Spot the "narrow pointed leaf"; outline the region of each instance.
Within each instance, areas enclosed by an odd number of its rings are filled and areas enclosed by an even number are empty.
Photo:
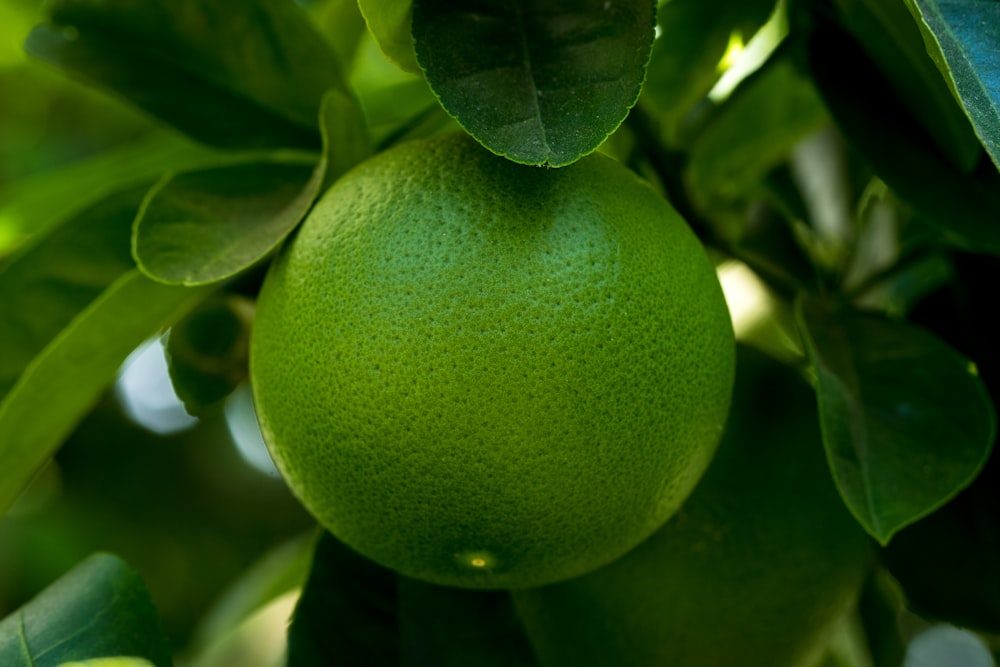
[[[283,0],[232,3],[219,0],[152,0],[138,3],[125,0],[57,0],[49,5],[49,23],[38,27],[29,35],[25,48],[34,55],[111,90],[204,143],[230,148],[294,146],[318,148],[321,139],[315,125],[321,97],[329,87],[348,91],[337,58],[295,3]]]
[[[799,304],[799,321],[808,356],[816,373],[816,389],[824,441],[833,476],[849,509],[871,535],[884,544],[900,529],[942,506],[973,480],[987,460],[996,432],[996,417],[990,399],[970,362],[930,332],[904,322],[840,311],[821,303],[804,301]]]
[[[5,512],[32,478],[42,467],[111,382],[122,362],[143,341],[168,326],[205,296],[206,290],[167,286],[151,281],[134,268],[120,277],[81,312],[54,338],[28,366],[0,404],[0,459],[5,473],[0,477],[0,512]]]
[[[468,0],[458,3],[447,0],[416,0],[413,5],[413,33],[418,61],[444,108],[474,137],[493,152],[519,163],[558,166],[568,165],[596,148],[619,126],[638,97],[653,41],[655,4],[652,0]]]
[[[172,664],[167,638],[144,582],[131,568],[118,558],[109,554],[95,554],[81,563],[21,608],[0,622],[0,663],[6,667],[57,667],[71,661],[86,661],[87,666],[104,667],[101,661],[89,661],[104,656],[131,656],[140,660],[140,664],[168,667]]]
[[[0,268],[0,343],[0,400],[8,392],[31,361],[85,308],[116,280],[135,267],[128,248],[129,230],[148,185],[111,195],[80,211],[47,234],[37,238]]]
[[[412,0],[357,0],[370,32],[384,55],[403,69],[410,72],[419,72],[411,34],[411,16]]]
[[[250,267],[273,251],[302,219],[318,193],[325,170],[324,161],[315,168],[309,165],[275,162],[254,162],[167,176],[149,193],[136,220],[133,236],[133,255],[140,268],[153,279],[169,284],[200,285],[224,280]]]
[[[1000,59],[1000,4],[994,0],[906,0],[907,5],[921,29],[928,51],[948,83],[961,102],[979,137],[996,166],[1000,169],[1000,68],[997,64]]]
[[[814,82],[830,113],[853,149],[865,159],[880,178],[903,200],[914,208],[921,218],[934,225],[948,244],[978,252],[1000,253],[1000,173],[989,164],[970,175],[951,165],[933,146],[930,139],[896,96],[892,94],[891,87],[849,34],[827,25],[809,36],[807,55]]]

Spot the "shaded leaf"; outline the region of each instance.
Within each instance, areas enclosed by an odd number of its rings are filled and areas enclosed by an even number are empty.
[[[900,529],[933,511],[952,498],[975,478],[987,459],[996,433],[996,419],[991,402],[971,363],[931,333],[903,322],[839,311],[818,302],[800,301],[799,322],[807,353],[815,371],[823,437],[833,475],[847,506],[867,531],[884,545]]]
[[[152,663],[140,658],[126,657],[108,657],[104,658],[99,658],[83,661],[77,661],[64,663],[58,667],[152,667]]]
[[[565,166],[597,148],[621,123],[638,97],[653,40],[655,3],[651,0],[544,0],[533,2],[498,0],[468,0],[460,5],[448,0],[417,0],[413,6],[413,32],[418,60],[441,104],[467,131],[491,151],[519,163]]]
[[[132,240],[133,254],[141,270],[155,280],[169,284],[202,285],[226,279],[250,267],[271,253],[301,220],[309,209],[322,184],[326,163],[323,159],[317,166],[274,161],[258,161],[167,176],[149,192],[136,219]]]
[[[321,97],[329,87],[347,91],[337,58],[294,3],[282,0],[234,3],[217,0],[154,0],[138,3],[125,0],[57,0],[49,5],[49,24],[37,27],[28,37],[25,48],[34,55],[122,95],[140,107],[205,143],[229,148],[277,146],[318,147],[320,138],[315,125]]]
[[[412,0],[358,0],[358,4],[367,24],[368,28],[383,54],[390,60],[406,71],[413,72],[421,72],[415,55],[411,29]]]
[[[44,236],[39,236],[0,269],[0,333],[0,397],[7,393],[27,366],[72,319],[123,274],[134,268],[128,246],[129,230],[147,186],[143,186],[111,195],[81,211]]]
[[[398,667],[400,660],[397,613],[396,575],[353,552],[325,531],[317,543],[311,571],[295,611],[288,635],[289,646],[288,667],[326,667],[330,665],[364,665],[368,667]]]
[[[804,137],[822,127],[828,118],[822,103],[810,81],[801,75],[787,59],[773,58],[756,75],[745,80],[700,133],[691,148],[688,178],[691,187],[702,201],[708,202],[719,197],[730,200],[745,196],[762,183],[767,172],[788,158],[794,146]]]
[[[538,664],[515,610],[509,593],[505,591],[489,592],[447,588],[399,576],[398,580],[399,616],[403,659],[401,663],[404,667],[466,667],[473,664],[479,667],[533,667]]]
[[[920,31],[909,15],[906,5],[898,0],[837,0],[837,6],[849,30],[859,41],[869,56],[884,73],[889,83],[934,142],[935,147],[950,158],[957,168],[965,172],[972,171],[982,154],[982,147],[961,107],[959,106],[926,49]]]
[[[994,459],[971,486],[950,503],[924,519],[900,531],[886,549],[884,556],[889,570],[903,588],[909,606],[923,616],[990,633],[1000,633],[1000,527],[996,520],[1000,513],[1000,461]]]
[[[662,4],[657,13],[657,22],[661,31],[660,37],[654,42],[642,96],[660,117],[664,118],[669,126],[690,109],[710,91],[721,75],[719,64],[729,45],[732,36],[737,33],[744,42],[761,28],[774,8],[774,0],[746,0],[739,2],[712,3],[699,0],[671,0]]]
[[[996,66],[1000,53],[1000,5],[994,0],[952,0],[948,2],[937,0],[905,0],[907,5],[921,29],[928,52],[935,61],[956,97],[960,100],[980,139],[996,166],[1000,169],[1000,69]]]
[[[884,571],[875,571],[860,593],[858,604],[858,614],[865,633],[873,667],[903,667],[906,645],[900,626],[901,596],[896,585]]]
[[[164,132],[99,154],[92,158],[74,162],[62,168],[43,171],[30,178],[5,185],[0,196],[0,220],[3,220],[4,232],[23,235],[44,233],[83,207],[115,192],[143,183],[154,181],[168,170],[189,170],[224,161],[222,154],[192,142],[180,140],[176,134]]]
[[[66,436],[97,400],[129,353],[145,340],[173,322],[207,294],[205,290],[167,286],[151,281],[134,268],[116,280],[59,332],[31,362],[0,404],[0,460],[4,461],[4,474],[0,478],[0,511],[6,511],[27,484],[53,454]]]
[[[172,663],[166,637],[149,594],[141,578],[119,558],[109,554],[95,554],[81,563],[13,614],[0,622],[0,663],[7,667],[56,667],[66,662],[106,656],[132,656],[148,660],[158,667],[169,667]]]
[[[250,329],[253,316],[253,304],[247,299],[236,296],[219,297],[208,300],[171,327],[168,333],[165,348],[171,380],[175,391],[189,413],[199,414],[232,393],[248,376],[248,356]]]
[[[1000,217],[1000,173],[987,163],[970,176],[952,166],[932,145],[930,140],[897,97],[892,94],[890,85],[847,33],[826,25],[813,33],[808,41],[808,58],[814,81],[833,118],[854,150],[864,158],[883,181],[924,219],[933,224],[949,244],[980,252],[1000,253],[1000,225],[995,224]]]
[[[331,90],[323,98],[320,113],[320,127],[322,134],[326,161],[324,178],[320,193],[324,192],[327,188],[351,168],[373,154],[373,147],[364,114],[357,100],[336,90]]]

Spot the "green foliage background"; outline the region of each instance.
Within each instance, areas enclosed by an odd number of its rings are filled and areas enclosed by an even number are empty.
[[[598,148],[648,178],[681,212],[727,274],[754,288],[756,314],[737,328],[738,339],[809,379],[819,411],[822,445],[840,496],[879,554],[856,605],[824,659],[831,665],[903,665],[906,643],[937,621],[970,629],[971,651],[997,651],[1000,628],[1000,507],[993,450],[1000,369],[993,316],[1000,249],[1000,4],[994,0],[801,0],[560,2],[482,2],[470,20],[436,1],[262,0],[235,5],[218,1],[0,0],[0,510],[0,617],[42,619],[28,601],[95,551],[122,556],[85,571],[89,581],[126,586],[137,631],[168,640],[134,649],[153,664],[217,665],[249,663],[256,624],[275,599],[308,583],[291,632],[291,664],[322,664],[340,650],[347,660],[397,665],[416,635],[432,638],[426,660],[482,660],[502,644],[504,664],[533,664],[505,594],[473,598],[398,581],[322,536],[277,478],[247,464],[235,448],[225,415],[246,385],[246,349],[255,297],[269,258],[325,189],[355,163],[401,141],[464,128],[490,149],[520,162],[561,167]],[[125,356],[145,340],[163,334],[175,390],[198,423],[173,435],[157,435],[131,421],[110,386]],[[32,632],[76,633],[72,614],[48,627],[0,624],[0,663]],[[441,620],[480,620],[456,639],[440,644]],[[99,600],[78,600],[83,614],[120,613]],[[102,657],[84,635],[71,659]],[[575,42],[566,39],[550,16],[576,22]],[[343,620],[350,632],[317,633],[329,617]]]

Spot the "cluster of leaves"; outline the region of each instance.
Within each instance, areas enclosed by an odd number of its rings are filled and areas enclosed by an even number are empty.
[[[24,43],[29,54],[134,106],[171,129],[103,164],[97,180],[78,167],[0,198],[0,221],[14,220],[0,248],[0,511],[6,511],[100,399],[129,352],[165,329],[176,391],[194,414],[209,410],[244,381],[252,302],[268,260],[327,188],[354,165],[391,144],[461,127],[490,150],[517,162],[561,169],[601,146],[661,188],[720,261],[740,262],[756,275],[768,313],[739,336],[812,377],[831,473],[846,505],[881,548],[880,568],[896,577],[911,610],[989,633],[1000,633],[996,463],[990,461],[1000,376],[990,285],[1000,263],[1000,82],[994,64],[1000,39],[1000,5],[990,0],[747,0],[707,4],[698,0],[553,0],[472,2],[359,0],[327,0],[302,7],[288,0],[227,3],[214,0],[54,0]],[[514,653],[496,664],[531,664],[523,644],[481,635],[484,627],[503,635],[512,622],[502,597],[436,591],[411,582],[392,590],[325,537],[291,635],[291,661],[302,665],[347,646],[401,646],[379,640],[389,613],[426,642],[406,650],[413,664],[489,664],[480,648],[502,644]],[[84,564],[64,582],[0,625],[0,661],[40,665],[104,655],[106,647],[73,634],[78,617],[36,611],[53,605],[73,609],[79,578],[140,591],[125,567],[107,556]],[[135,618],[114,626],[144,641],[118,645],[156,665],[170,664],[150,613],[146,596],[78,602]],[[878,621],[895,600],[874,583],[861,600],[873,656],[896,630]],[[721,67],[738,49],[752,65],[729,91]],[[246,603],[252,610],[301,580],[282,569],[281,582]],[[36,642],[82,647],[81,653],[51,654]],[[80,641],[38,640],[52,626]],[[453,629],[472,616],[493,619],[456,635]],[[443,614],[431,618],[419,612],[429,595]],[[310,636],[310,618],[340,616]],[[370,56],[373,42],[398,69]]]

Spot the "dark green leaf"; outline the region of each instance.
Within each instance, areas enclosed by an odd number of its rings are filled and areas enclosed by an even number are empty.
[[[253,316],[253,306],[251,302],[239,296],[219,297],[209,300],[171,327],[166,342],[166,352],[171,379],[176,393],[190,414],[199,414],[230,394],[248,376],[248,351],[250,328]]]
[[[951,158],[956,167],[965,172],[972,171],[982,154],[982,148],[967,118],[953,96],[926,49],[920,31],[912,20],[904,3],[897,0],[836,0],[845,24],[885,75],[887,80],[934,142],[937,149]]]
[[[766,174],[789,156],[793,148],[803,137],[821,128],[828,119],[822,103],[810,81],[801,75],[788,59],[772,59],[764,68],[741,85],[702,131],[691,148],[689,182],[695,195],[706,204],[718,199],[729,200],[744,197],[762,183]]]
[[[815,372],[824,443],[835,480],[848,507],[870,534],[884,544],[900,529],[940,507],[974,479],[986,461],[996,432],[996,419],[991,402],[971,363],[929,332],[906,323],[872,316],[838,311],[822,303],[802,301],[799,308],[800,329]]]
[[[364,665],[368,667],[398,667],[400,660],[397,613],[396,575],[353,552],[325,531],[317,545],[310,574],[296,609],[288,635],[289,647],[288,667],[327,667],[331,665]]]
[[[43,237],[38,237],[0,269],[0,340],[0,399],[7,393],[27,366],[74,317],[123,274],[134,268],[128,245],[129,230],[146,188],[141,187],[112,195],[81,211]]]
[[[413,6],[413,32],[418,60],[442,105],[468,132],[490,150],[519,163],[565,166],[597,148],[622,122],[639,95],[654,35],[654,0],[541,0],[533,2],[500,0],[467,0],[461,4],[446,0],[417,0]]]
[[[944,2],[937,0],[905,0],[921,30],[928,49],[956,97],[960,100],[979,137],[996,166],[1000,168],[1000,70],[996,67],[1000,55],[1000,4],[993,0],[955,0]]]
[[[642,96],[666,123],[669,131],[678,118],[689,110],[710,91],[720,77],[719,63],[730,44],[731,37],[737,33],[745,42],[764,25],[775,4],[772,0],[745,0],[738,2],[705,2],[701,0],[669,0],[659,8],[657,19],[661,32],[654,44]]]
[[[871,576],[861,592],[858,603],[859,620],[861,621],[874,667],[903,667],[906,645],[901,632],[899,617],[902,606],[901,595],[896,585],[884,571],[878,571]]]
[[[1000,253],[1000,173],[988,164],[971,175],[965,174],[950,164],[933,146],[931,141],[892,91],[891,86],[848,34],[827,26],[813,33],[808,43],[808,57],[814,81],[831,114],[853,148],[869,163],[880,178],[904,201],[914,207],[921,217],[934,224],[950,244],[980,252]]]
[[[322,133],[326,160],[326,171],[321,192],[338,179],[351,168],[371,155],[373,149],[364,114],[357,100],[336,90],[331,90],[324,96],[320,113],[320,128]]]
[[[324,0],[326,1],[306,3],[305,7],[310,13],[315,25],[326,38],[331,47],[336,53],[344,71],[349,72],[354,62],[358,48],[366,32],[365,21],[359,9],[357,0]]]
[[[504,591],[492,592],[462,590],[434,585],[399,576],[398,581],[399,617],[404,667],[533,667],[538,664],[514,609],[510,594]]]
[[[288,0],[263,0],[235,3],[218,0],[152,0],[138,3],[125,0],[57,0],[49,6],[50,24],[36,27],[25,44],[30,53],[111,90],[203,142],[228,148],[278,146],[319,147],[316,119],[322,95],[332,87],[348,92],[337,58],[298,7]]]
[[[158,667],[169,667],[172,663],[166,637],[148,592],[141,578],[118,558],[109,554],[97,554],[84,561],[16,612],[0,622],[0,663],[7,667],[57,667],[65,662],[105,656],[133,656],[147,659]]]
[[[0,512],[5,512],[27,484],[53,454],[78,421],[89,410],[112,380],[121,363],[140,343],[180,317],[206,294],[206,290],[167,286],[151,281],[134,268],[117,279],[60,331],[31,362],[0,404],[0,458],[4,463],[3,474],[0,478]]]
[[[411,36],[411,16],[412,0],[357,0],[366,21],[368,28],[379,47],[386,57],[405,70],[411,72],[420,72],[414,50],[413,40]]]
[[[1000,514],[1000,462],[994,458],[972,486],[943,508],[897,534],[885,551],[885,559],[890,571],[903,587],[909,606],[923,616],[990,633],[1000,633],[1000,526],[996,519]]]
[[[230,277],[251,266],[272,252],[301,220],[309,209],[322,184],[326,164],[324,159],[317,166],[280,162],[253,162],[167,176],[149,193],[136,220],[133,235],[133,254],[142,271],[155,280],[169,284],[201,285],[219,281]]]

